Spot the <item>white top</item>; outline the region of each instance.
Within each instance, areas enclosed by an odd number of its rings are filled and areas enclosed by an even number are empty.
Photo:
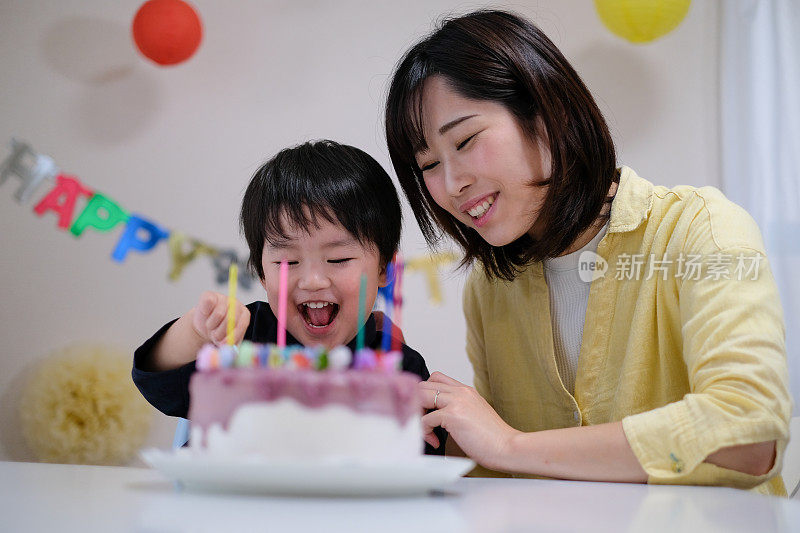
[[[598,244],[605,234],[607,227],[607,223],[588,244],[572,253],[543,261],[545,278],[548,288],[556,363],[563,384],[567,391],[574,395],[575,381],[590,288],[590,282],[584,281],[579,276],[580,255],[587,251],[596,252]]]
[[[765,496],[729,488],[516,479],[464,478],[430,496],[406,498],[338,498],[278,497],[189,492],[178,490],[157,471],[148,469],[27,463],[0,462],[0,530],[12,532],[178,532],[275,531],[308,532],[427,532],[444,533],[470,531],[476,533],[507,531],[667,532],[686,531],[709,533],[765,531],[776,532],[796,531],[800,522],[800,501]]]

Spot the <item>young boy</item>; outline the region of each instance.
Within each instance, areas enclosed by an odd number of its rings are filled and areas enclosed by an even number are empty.
[[[401,209],[396,191],[388,175],[372,157],[356,148],[323,139],[281,151],[255,173],[243,198],[240,223],[250,250],[249,266],[262,282],[270,304],[258,301],[245,306],[237,302],[234,341],[238,343],[245,339],[257,343],[276,343],[278,328],[276,314],[271,305],[278,301],[279,266],[284,259],[289,263],[287,320],[287,344],[336,346],[345,343],[352,349],[362,323],[359,319],[359,292],[362,272],[367,276],[365,309],[372,309],[379,287],[387,283],[386,270],[399,245],[401,226]],[[181,317],[165,325],[135,351],[132,375],[135,384],[150,403],[168,416],[187,417],[189,404],[188,382],[195,369],[195,357],[201,346],[208,342],[222,344],[226,341],[228,304],[226,295],[205,291],[194,308]],[[421,355],[402,343],[402,369],[428,380],[429,372]],[[376,329],[375,317],[369,315],[365,327],[364,345],[377,350],[385,333]],[[426,453],[444,454],[444,446],[434,449],[426,444]]]

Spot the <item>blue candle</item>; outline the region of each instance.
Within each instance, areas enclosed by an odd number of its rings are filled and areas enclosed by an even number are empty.
[[[388,353],[390,350],[391,344],[391,320],[393,304],[393,291],[390,290],[386,292],[384,316],[385,315],[383,327],[381,349],[383,353]],[[394,267],[394,263],[391,261],[387,267],[387,278],[389,282],[390,289],[394,284],[394,277],[396,269]]]

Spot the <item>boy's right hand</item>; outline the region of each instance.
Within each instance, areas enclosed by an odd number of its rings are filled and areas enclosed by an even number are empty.
[[[227,332],[228,296],[220,293],[206,291],[201,296],[198,303],[192,310],[192,325],[196,333],[206,342],[210,342],[216,345],[224,345],[227,341]],[[233,334],[233,343],[238,344],[242,341],[250,321],[250,312],[238,299],[235,303],[235,324]]]

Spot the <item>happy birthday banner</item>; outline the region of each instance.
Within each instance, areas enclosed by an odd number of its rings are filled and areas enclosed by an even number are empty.
[[[163,241],[167,242],[171,260],[168,279],[173,282],[178,280],[186,266],[200,256],[207,256],[211,261],[217,285],[227,284],[229,268],[235,262],[242,273],[238,279],[243,288],[250,289],[255,279],[246,269],[247,260],[239,257],[235,249],[221,249],[178,231],[171,231],[141,214],[128,212],[110,197],[83,184],[77,177],[61,172],[52,158],[34,151],[27,143],[11,139],[11,153],[0,165],[0,186],[12,175],[20,179],[22,183],[13,195],[19,204],[28,203],[38,188],[45,182],[54,182],[49,192],[36,203],[32,210],[40,217],[51,210],[58,218],[57,227],[79,238],[88,228],[105,234],[123,224],[123,230],[111,254],[112,260],[123,263],[131,250],[137,253],[148,253]],[[441,304],[442,298],[439,269],[457,260],[456,254],[442,253],[407,259],[404,263],[404,273],[421,272],[426,276],[430,300],[434,304]],[[82,198],[87,202],[75,218],[76,206]]]

